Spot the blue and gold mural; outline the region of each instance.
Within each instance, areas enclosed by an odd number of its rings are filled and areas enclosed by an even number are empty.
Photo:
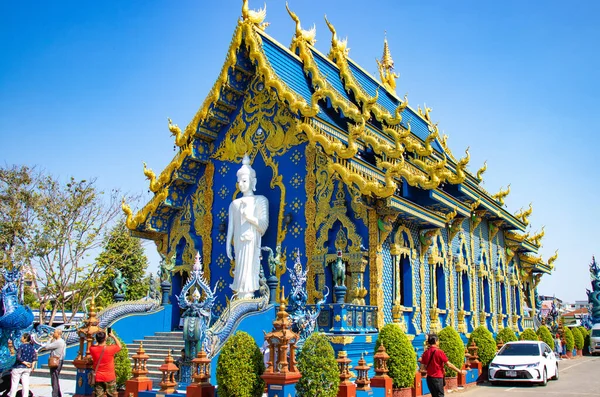
[[[196,250],[202,255],[205,275],[217,292],[214,312],[218,315],[228,306],[234,263],[227,258],[225,247],[229,205],[237,196],[235,173],[247,153],[258,176],[257,194],[268,197],[270,226],[262,239],[262,246],[282,247],[282,259],[276,271],[280,287],[289,285],[288,267],[295,262],[296,248],[300,248],[301,261],[309,267],[307,285],[309,304],[320,300],[326,287],[334,291],[333,266],[340,253],[345,269],[345,297],[329,294],[318,321],[322,331],[343,335],[374,332],[386,323],[395,322],[414,337],[449,325],[466,334],[482,324],[494,332],[506,326],[518,330],[530,326],[535,311],[534,292],[542,274],[551,272],[556,255],[545,262],[537,254],[545,231],[531,235],[525,232],[532,207],[511,215],[503,205],[511,186],[493,195],[481,187],[486,164],[475,173],[468,171],[469,149],[462,158],[455,157],[431,117],[431,108],[410,107],[406,96],[400,99],[395,92],[397,74],[386,38],[379,66],[380,82],[367,73],[349,57],[347,42],[339,39],[332,21],[327,20],[332,38],[327,56],[314,48],[315,30],[303,30],[298,16],[288,9],[297,29],[288,49],[265,33],[264,18],[245,11],[234,33],[223,68],[206,100],[183,131],[169,120],[169,127],[179,151],[160,176],[143,166],[155,197],[135,214],[124,202],[128,228],[138,237],[154,240],[163,256],[175,259],[172,296],[177,295],[192,266]],[[336,299],[344,299],[343,311],[336,304]]]

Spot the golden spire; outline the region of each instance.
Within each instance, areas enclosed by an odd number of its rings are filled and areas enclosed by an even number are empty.
[[[394,64],[389,48],[387,40],[387,35],[384,38],[384,46],[383,55],[381,60],[376,60],[382,84],[391,92],[395,92],[396,86],[396,79],[400,76],[393,72],[394,68]]]
[[[384,68],[389,69],[393,69],[394,67],[394,63],[390,52],[389,49],[386,32],[385,31],[383,55],[381,60],[381,64]]]

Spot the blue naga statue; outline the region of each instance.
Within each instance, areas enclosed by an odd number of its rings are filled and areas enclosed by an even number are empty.
[[[0,373],[12,367],[16,357],[10,353],[9,346],[9,341],[11,341],[15,349],[20,345],[20,338],[22,333],[30,331],[33,327],[34,316],[31,310],[28,306],[23,306],[19,301],[19,290],[18,283],[21,277],[21,268],[15,265],[11,271],[4,268],[0,268],[0,273],[3,277],[5,282],[0,294],[1,307],[0,308]]]
[[[317,320],[321,310],[321,307],[325,301],[329,293],[328,289],[321,300],[317,302],[313,309],[308,309],[306,304],[308,297],[305,284],[306,284],[308,269],[304,271],[301,263],[299,250],[296,251],[296,260],[290,276],[292,287],[289,297],[288,311],[290,320],[292,321],[292,330],[301,336],[297,345],[299,349],[311,333],[314,332],[317,325]]]
[[[588,301],[591,307],[591,319],[594,324],[600,323],[600,267],[595,260],[594,256],[589,266],[590,268],[590,275],[592,287],[592,290],[587,289]]]
[[[211,291],[209,283],[204,276],[199,253],[197,253],[193,269],[187,281],[180,294],[177,298],[179,303],[179,307],[185,311],[182,315],[183,321],[183,329],[185,345],[185,356],[183,364],[180,370],[181,383],[189,383],[191,380],[191,361],[197,354],[200,350],[205,339],[206,333],[213,317],[212,311],[215,301],[215,294],[217,286]]]

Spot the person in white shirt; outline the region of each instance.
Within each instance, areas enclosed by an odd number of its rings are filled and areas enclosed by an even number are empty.
[[[53,334],[53,337],[50,343],[46,344],[41,350],[50,350],[50,356],[54,356],[59,358],[59,362],[58,367],[54,368],[50,368],[51,379],[52,393],[52,397],[62,397],[59,380],[60,374],[62,369],[66,351],[66,343],[62,337],[62,332],[60,329],[56,329]]]

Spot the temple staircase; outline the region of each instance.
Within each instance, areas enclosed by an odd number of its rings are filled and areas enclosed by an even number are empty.
[[[175,360],[180,356],[180,352],[184,347],[183,332],[178,331],[172,332],[158,332],[150,336],[145,336],[143,340],[137,339],[130,343],[126,344],[131,362],[133,365],[133,361],[131,358],[137,351],[141,342],[143,342],[143,346],[146,353],[150,358],[147,363],[147,367],[149,371],[148,376],[153,382],[153,386],[158,387],[158,383],[160,382],[161,374],[158,368],[165,362],[165,358],[170,350]],[[73,360],[66,360],[60,375],[60,379],[76,379],[76,369],[73,364]],[[34,375],[37,376],[50,378],[49,368],[46,364],[35,370]]]

